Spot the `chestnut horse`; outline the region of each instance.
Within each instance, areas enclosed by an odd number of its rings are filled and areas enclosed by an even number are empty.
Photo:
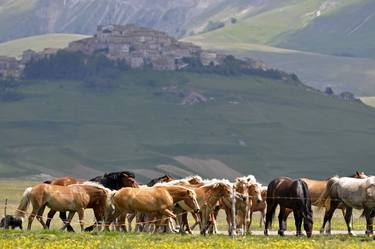
[[[50,185],[67,186],[73,184],[81,183],[82,182],[71,176],[65,176],[56,179],[52,181],[46,181],[43,183],[52,184]],[[54,216],[56,212],[56,211],[51,209],[48,213],[47,218],[48,216],[46,223],[47,228],[51,227],[50,226],[51,221]],[[60,212],[60,218],[63,222],[65,224],[67,220],[66,216],[66,212]],[[67,226],[67,231],[74,232],[74,230],[69,223]]]
[[[267,207],[266,220],[264,234],[268,235],[269,226],[272,222],[273,216],[276,210],[277,205],[280,205],[279,222],[279,227],[278,234],[284,237],[285,227],[285,219],[284,219],[286,208],[292,209],[294,215],[296,227],[296,235],[298,236],[302,235],[301,227],[303,220],[305,230],[308,237],[311,237],[313,224],[311,203],[311,199],[307,184],[301,179],[294,180],[287,177],[279,177],[269,183],[267,191]]]
[[[74,184],[66,186],[52,185],[42,183],[26,189],[16,212],[16,217],[24,217],[28,206],[31,201],[33,208],[28,220],[28,230],[30,230],[33,221],[36,215],[39,221],[46,230],[47,227],[43,220],[43,213],[46,206],[54,210],[62,212],[69,211],[68,219],[62,229],[63,230],[69,225],[75,213],[78,212],[82,232],[84,228],[84,209],[92,208],[99,224],[101,224],[103,220],[105,211],[107,207],[107,197],[111,191],[99,184],[91,182],[86,182],[82,184]]]
[[[199,212],[200,208],[196,198],[195,192],[187,188],[179,186],[156,186],[154,187],[128,188],[123,188],[120,190],[113,193],[111,197],[111,207],[108,211],[106,217],[106,229],[108,229],[108,225],[117,217],[121,214],[132,212],[152,213],[156,212],[171,218],[176,218],[176,216],[171,210],[176,203],[182,201],[188,205],[195,212]]]

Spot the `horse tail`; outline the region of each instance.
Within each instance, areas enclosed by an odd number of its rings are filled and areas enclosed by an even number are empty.
[[[16,211],[16,212],[15,216],[17,217],[24,218],[26,213],[25,211],[26,211],[29,205],[30,201],[30,196],[32,191],[32,187],[28,187],[24,192],[22,198],[18,207]]]
[[[333,189],[332,188],[333,184],[337,182],[339,178],[337,177],[333,177],[328,180],[326,187],[323,192],[319,197],[316,204],[317,204],[318,208],[320,209],[324,207],[327,207],[328,203],[330,203],[331,195]],[[327,202],[327,206],[326,204]]]
[[[305,220],[305,222],[309,222],[311,225],[313,221],[312,214],[312,207],[311,209],[312,204],[310,195],[307,183],[305,181],[301,180],[299,180],[301,184],[303,192],[303,204],[304,202],[303,208],[303,212]]]
[[[107,195],[107,206],[111,208],[113,212],[115,209],[115,207],[113,199],[115,195],[118,192],[115,190],[113,191],[112,191],[108,194]]]

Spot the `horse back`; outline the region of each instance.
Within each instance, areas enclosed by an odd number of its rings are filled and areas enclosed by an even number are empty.
[[[302,180],[307,184],[311,199],[311,200],[314,205],[319,198],[321,194],[325,189],[327,185],[327,181],[323,180],[316,180],[305,178],[301,178],[301,180]]]
[[[151,187],[133,188],[127,187],[123,188],[116,193],[113,200],[116,206],[128,210],[149,212],[170,208],[173,204],[173,200],[167,191],[161,188],[157,187]]]

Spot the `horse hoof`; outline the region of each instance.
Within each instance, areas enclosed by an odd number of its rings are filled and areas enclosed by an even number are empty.
[[[325,232],[324,229],[320,229],[320,233],[322,236]]]
[[[269,233],[267,229],[265,231],[264,229],[264,234],[265,236],[269,236]]]
[[[281,236],[285,236],[284,231],[280,230],[278,230],[278,234]]]
[[[347,233],[351,236],[356,237],[357,235],[355,233],[351,232]]]

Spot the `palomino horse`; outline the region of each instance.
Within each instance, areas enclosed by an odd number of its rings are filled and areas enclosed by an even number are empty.
[[[210,228],[210,226],[215,226],[215,222],[213,212],[218,201],[222,198],[228,199],[232,196],[233,192],[233,184],[224,179],[220,180],[214,179],[205,183],[203,186],[199,187],[193,188],[197,195],[198,201],[201,206],[201,211],[200,215],[201,221],[201,229],[200,233],[205,235]]]
[[[250,211],[254,201],[255,202],[258,203],[262,201],[261,192],[261,185],[257,183],[255,178],[252,174],[247,176],[241,177],[236,178],[234,185],[236,192],[236,202],[235,206],[236,214],[236,229],[243,233],[249,232],[249,221]],[[219,209],[224,209],[226,215],[226,219],[228,227],[228,232],[230,236],[232,234],[233,220],[232,204],[230,198],[221,198],[219,202],[219,207],[215,209],[214,213],[215,221],[218,214]]]
[[[297,233],[295,234],[298,236],[302,235],[301,227],[302,225],[302,221],[304,221],[304,228],[308,237],[311,237],[313,224],[311,204],[311,200],[307,185],[305,182],[300,179],[295,180],[285,177],[279,177],[270,182],[267,191],[267,207],[266,220],[264,234],[268,236],[268,229],[272,221],[273,216],[276,210],[277,205],[280,205],[279,222],[279,227],[278,234],[284,237],[285,227],[285,221],[284,217],[286,208],[293,209]]]
[[[173,180],[168,182],[160,183],[156,184],[156,186],[182,186],[187,187],[193,189],[204,185],[204,181],[201,177],[197,175],[192,175],[194,176],[189,176],[182,179]],[[186,204],[185,206],[183,202],[179,202],[174,208],[173,211],[178,214],[177,221],[177,223],[180,227],[178,232],[183,233],[187,232],[191,234],[192,232],[188,223],[187,214],[188,216],[188,207]],[[199,218],[196,213],[191,213],[196,222],[196,226],[200,223]]]
[[[252,222],[252,217],[254,212],[260,212],[261,214],[260,223],[260,227],[264,227],[263,226],[265,223],[266,210],[267,206],[267,200],[266,202],[267,196],[267,186],[262,186],[261,189],[261,194],[262,200],[259,202],[258,202],[254,200],[253,201],[250,211],[250,215],[249,228],[250,229]]]
[[[326,188],[319,198],[318,203],[319,206],[324,206],[327,201],[330,207],[324,217],[323,226],[332,219],[333,214],[337,206],[342,201],[347,207],[345,218],[349,234],[353,234],[351,225],[352,211],[353,208],[358,209],[364,209],[364,215],[366,218],[366,234],[373,234],[373,219],[375,215],[375,175],[364,179],[359,179],[347,177],[338,177],[336,176],[328,180]]]
[[[104,213],[107,207],[107,197],[110,193],[112,191],[104,187],[99,184],[91,182],[86,182],[82,184],[74,184],[66,186],[51,185],[42,183],[26,189],[16,212],[16,217],[24,217],[28,206],[31,201],[33,208],[28,220],[28,230],[30,230],[35,216],[37,216],[37,218],[44,228],[47,229],[47,227],[43,220],[43,213],[46,206],[54,210],[62,212],[69,211],[68,219],[62,229],[65,229],[70,223],[75,213],[78,212],[82,232],[84,228],[84,209],[89,208],[93,208],[98,223],[102,224]]]
[[[200,209],[197,201],[195,192],[187,188],[179,186],[158,186],[154,187],[130,188],[124,188],[112,194],[111,199],[111,209],[108,210],[106,217],[106,228],[115,218],[121,214],[132,212],[136,212],[151,213],[156,212],[175,219],[176,215],[171,210],[176,203],[182,201],[188,205],[195,212],[199,212]]]
[[[317,206],[318,200],[322,192],[325,190],[328,180],[314,180],[306,178],[300,178],[304,181],[305,181],[308,187],[312,203],[313,206]],[[354,174],[355,175],[349,176],[354,178],[363,179],[368,177],[364,172],[360,172],[358,171]],[[328,226],[326,230],[326,232],[325,229],[325,225],[321,226],[320,233],[322,234],[325,232],[329,234],[331,233],[331,224],[332,223],[328,222]],[[346,210],[346,206],[342,203],[339,203],[337,207],[337,209],[341,209],[342,213],[345,219]],[[286,220],[288,216],[292,211],[293,210],[287,209],[285,217],[285,221]],[[329,206],[325,206],[325,214],[326,214],[329,208]]]
[[[77,184],[82,182],[71,176],[65,176],[56,179],[52,181],[46,181],[43,183],[47,183],[53,185],[66,186],[74,184]],[[56,212],[56,211],[51,209],[48,213],[47,218],[48,216],[46,223],[47,228],[51,227],[50,226],[51,221],[54,216]],[[60,218],[63,222],[65,224],[67,219],[66,216],[66,212],[60,212]],[[69,223],[67,226],[67,231],[74,232],[74,230]]]

